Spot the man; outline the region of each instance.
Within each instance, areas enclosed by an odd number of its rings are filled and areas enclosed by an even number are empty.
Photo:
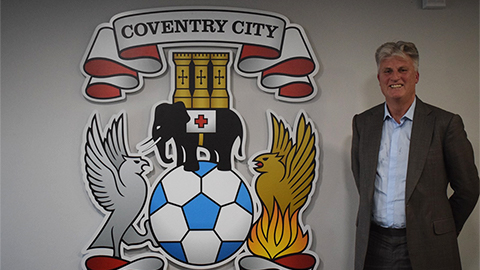
[[[479,196],[479,180],[471,144],[467,139],[462,120],[459,116],[422,102],[416,95],[416,85],[419,79],[418,66],[418,51],[413,43],[400,41],[385,43],[378,48],[375,55],[378,69],[377,77],[386,102],[353,117],[352,160],[352,170],[360,198],[357,222],[355,253],[355,269],[381,269],[448,270],[461,269],[457,238],[466,220],[474,208]],[[446,191],[449,184],[454,191],[449,198]]]

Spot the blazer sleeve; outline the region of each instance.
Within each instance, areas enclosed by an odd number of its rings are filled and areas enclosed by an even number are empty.
[[[449,124],[445,135],[444,148],[444,158],[450,185],[454,192],[449,199],[455,222],[457,233],[460,232],[464,224],[476,205],[479,195],[479,179],[477,170],[474,159],[473,149],[471,144],[467,137],[461,117],[458,115],[454,115]]]
[[[358,190],[359,188],[359,137],[359,133],[357,125],[358,114],[353,117],[352,126],[352,135],[351,156],[351,168],[353,175],[357,188]]]

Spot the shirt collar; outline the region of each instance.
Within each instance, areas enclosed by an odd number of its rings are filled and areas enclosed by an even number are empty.
[[[412,121],[413,121],[413,119],[416,103],[416,96],[413,102],[405,114],[401,119],[403,121],[404,119],[408,119]],[[390,114],[388,109],[387,106],[386,101],[384,104],[384,116],[383,120],[385,120],[389,118],[393,119],[393,118]]]

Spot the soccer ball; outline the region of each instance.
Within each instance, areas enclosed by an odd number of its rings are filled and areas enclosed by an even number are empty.
[[[251,228],[253,216],[253,204],[251,196],[247,187],[240,177],[234,171],[221,171],[216,168],[217,164],[208,162],[199,162],[200,168],[197,172],[186,171],[180,166],[167,173],[158,183],[152,195],[149,211],[153,233],[160,246],[165,252],[168,258],[179,264],[187,267],[212,268],[228,262],[233,255],[240,251]]]

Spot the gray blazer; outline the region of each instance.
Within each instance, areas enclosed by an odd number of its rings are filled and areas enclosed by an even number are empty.
[[[476,204],[479,194],[479,179],[471,144],[468,139],[460,116],[451,113],[424,103],[418,97],[413,120],[406,184],[406,213],[407,245],[413,269],[437,270],[442,269],[448,270],[461,269],[460,259],[457,241],[457,236]],[[351,164],[353,174],[360,198],[357,219],[355,251],[355,270],[363,269],[368,242],[371,220],[372,202],[377,163],[382,131],[384,111],[384,104],[381,104],[353,117],[353,133],[351,155]],[[446,196],[449,183],[454,192],[450,197]]]

